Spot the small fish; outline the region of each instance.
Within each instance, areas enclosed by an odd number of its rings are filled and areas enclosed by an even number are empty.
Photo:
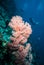
[[[36,38],[39,40],[40,40],[40,37]]]
[[[34,25],[40,24],[38,23],[40,22],[35,22],[33,18],[29,18],[30,22]]]
[[[20,9],[16,11],[16,13],[20,12],[18,13],[22,12],[23,14],[24,10],[22,9]]]
[[[38,22],[36,22],[36,25],[40,23]]]

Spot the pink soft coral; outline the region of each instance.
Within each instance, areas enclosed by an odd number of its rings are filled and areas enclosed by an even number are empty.
[[[11,19],[11,23],[10,21],[9,25],[14,31],[13,30],[12,35],[15,37],[11,37],[12,41],[13,39],[15,43],[19,44],[20,43],[21,44],[22,42],[22,44],[26,42],[27,42],[28,37],[29,37],[32,32],[31,25],[28,23],[26,22],[25,24],[24,22],[20,16],[16,16],[15,18],[15,16]]]
[[[18,16],[14,16],[13,18],[12,16],[11,23],[10,21],[9,26],[13,29],[12,34],[13,35],[9,38],[14,42],[12,44],[8,44],[8,47],[9,45],[10,49],[14,49],[12,48],[17,49],[18,47],[18,51],[16,51],[16,53],[13,52],[14,55],[16,55],[17,59],[20,59],[20,61],[23,60],[24,60],[24,59],[27,55],[29,50],[31,50],[31,45],[29,44],[25,45],[27,46],[25,47],[22,45],[20,44],[25,44],[23,43],[27,42],[28,37],[29,37],[32,32],[31,25],[28,23],[23,21],[22,17]]]

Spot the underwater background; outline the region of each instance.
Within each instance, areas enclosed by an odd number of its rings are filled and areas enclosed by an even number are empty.
[[[33,49],[36,54],[36,61],[38,64],[39,65],[44,65],[44,0],[0,0],[0,7],[4,8],[4,9],[7,13],[7,14],[8,17],[7,17],[8,19],[9,20],[8,16],[9,17],[10,17],[11,20],[11,17],[17,15],[21,16],[24,20],[29,22],[31,24],[32,28],[32,35],[31,35],[29,40],[27,41],[31,43]],[[6,18],[5,17],[5,19],[6,19]],[[36,64],[35,63],[35,65],[36,65]]]

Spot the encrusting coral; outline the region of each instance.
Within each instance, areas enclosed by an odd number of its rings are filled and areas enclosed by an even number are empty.
[[[27,40],[32,32],[31,25],[28,23],[23,21],[22,17],[18,16],[14,16],[14,18],[13,16],[9,24],[9,26],[13,29],[12,34],[13,35],[9,38],[12,40],[12,43],[8,43],[8,48],[9,46],[10,50],[16,50],[18,51],[13,51],[12,54],[16,56],[17,60],[15,62],[16,64],[21,65],[25,65],[23,64],[25,59],[28,54],[28,52],[31,51],[31,47],[30,43],[27,43],[25,47],[25,42],[26,44]],[[31,60],[32,60],[32,56],[30,55],[31,56]],[[27,63],[27,65],[31,65],[29,64]],[[32,52],[30,52],[30,53],[31,53]],[[30,62],[31,62],[31,61],[30,60]]]

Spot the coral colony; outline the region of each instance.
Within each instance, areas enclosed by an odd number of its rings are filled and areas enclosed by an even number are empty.
[[[31,52],[32,50],[30,43],[27,43],[27,41],[29,37],[32,32],[31,25],[28,23],[23,21],[22,17],[18,16],[13,16],[7,27],[8,28],[5,28],[0,25],[0,29],[1,27],[0,32],[0,65],[4,65],[2,64],[7,65],[32,65],[33,56]],[[9,59],[11,59],[11,55],[14,56],[12,60]],[[11,32],[12,30],[12,34]],[[4,31],[3,32],[3,30],[4,30]],[[10,40],[10,41],[9,42],[9,40]],[[14,60],[13,61],[13,59],[14,59]],[[12,61],[12,62],[11,63],[11,61]]]
[[[12,40],[12,43],[8,43],[8,48],[9,46],[10,50],[16,50],[18,51],[13,51],[12,54],[16,56],[15,57],[18,59],[14,62],[19,65],[24,65],[24,64],[27,65],[31,65],[32,60],[32,56],[31,51],[32,50],[31,47],[30,43],[28,43],[25,45],[24,45],[27,41],[28,38],[32,32],[31,25],[28,23],[23,21],[22,17],[18,16],[14,16],[14,18],[13,16],[9,24],[9,26],[13,29],[12,34],[13,35],[9,38]],[[26,62],[26,58],[28,55],[28,51],[29,53],[29,62]],[[26,63],[27,64],[25,64],[25,63]]]

